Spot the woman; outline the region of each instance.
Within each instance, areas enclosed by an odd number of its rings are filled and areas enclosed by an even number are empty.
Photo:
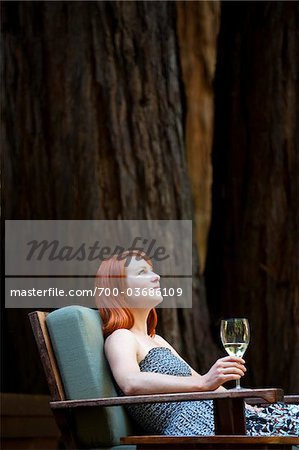
[[[157,316],[155,308],[163,300],[160,290],[160,276],[153,271],[152,263],[144,253],[136,250],[126,252],[121,255],[115,255],[102,263],[97,273],[96,284],[99,294],[96,301],[103,323],[103,331],[105,339],[105,353],[120,394],[129,395],[188,392],[195,391],[220,391],[225,389],[222,385],[228,381],[240,379],[246,373],[245,362],[242,358],[228,356],[218,360],[205,375],[200,375],[189,366],[166,340],[156,334]],[[214,434],[213,404],[211,400],[202,401],[133,405],[127,406],[127,410],[132,417],[147,433],[171,435],[209,435]],[[297,406],[277,404],[264,408],[246,407],[247,432],[251,435],[274,435],[278,434],[289,435],[299,434],[299,412]]]

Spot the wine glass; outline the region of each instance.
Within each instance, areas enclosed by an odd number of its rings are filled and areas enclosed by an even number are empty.
[[[232,318],[232,319],[221,320],[221,325],[220,334],[222,343],[226,351],[230,356],[234,356],[241,357],[243,356],[248,346],[250,338],[250,334],[249,323],[247,319],[243,318]],[[239,378],[236,382],[236,389],[241,389]]]

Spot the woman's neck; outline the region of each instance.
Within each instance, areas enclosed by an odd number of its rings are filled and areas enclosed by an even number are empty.
[[[148,336],[147,323],[147,319],[150,311],[147,309],[135,308],[137,309],[131,309],[131,311],[134,317],[134,324],[132,328],[130,330],[134,333],[139,335],[140,336]]]

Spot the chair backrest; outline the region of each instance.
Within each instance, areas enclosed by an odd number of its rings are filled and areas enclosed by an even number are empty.
[[[117,396],[111,373],[104,354],[101,320],[97,310],[79,306],[69,306],[54,311],[48,314],[40,312],[31,313],[30,318],[38,345],[53,400],[74,399],[84,399]],[[83,447],[109,446],[118,445],[121,437],[132,433],[132,425],[123,407],[108,407],[99,409],[93,408],[89,410],[76,410],[74,417],[77,439]]]
[[[53,401],[57,401],[64,400],[65,396],[63,387],[60,375],[55,356],[53,351],[50,337],[47,329],[46,322],[47,312],[36,311],[29,314],[30,321],[37,344],[39,352],[46,376],[51,396]]]

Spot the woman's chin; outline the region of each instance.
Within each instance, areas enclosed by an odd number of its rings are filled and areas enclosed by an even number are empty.
[[[156,302],[157,305],[163,302],[163,296],[160,294],[158,297],[157,295]]]
[[[148,297],[145,302],[146,303],[146,307],[150,308],[154,308],[163,302],[163,298],[162,295],[158,295],[153,297]]]

